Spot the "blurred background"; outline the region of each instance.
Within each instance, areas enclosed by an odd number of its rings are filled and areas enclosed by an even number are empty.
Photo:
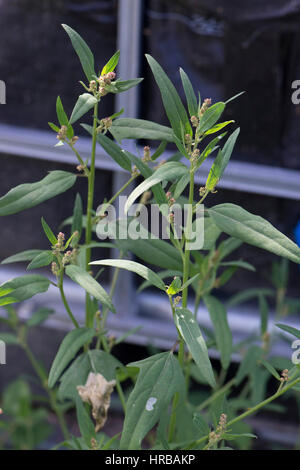
[[[210,204],[229,202],[239,204],[248,210],[264,217],[289,237],[300,243],[300,105],[292,102],[292,82],[300,79],[300,1],[266,0],[142,0],[0,0],[0,79],[6,83],[6,105],[0,105],[0,195],[20,183],[38,181],[50,170],[75,168],[74,158],[67,150],[53,147],[56,142],[47,121],[56,122],[55,109],[56,96],[60,95],[67,112],[71,112],[77,97],[83,90],[79,82],[82,78],[81,67],[60,24],[65,22],[81,34],[95,53],[96,64],[101,68],[118,48],[122,51],[117,73],[124,79],[140,76],[145,78],[141,86],[121,95],[109,95],[101,104],[102,118],[124,107],[126,116],[152,120],[164,124],[168,124],[162,105],[160,95],[144,57],[145,53],[151,54],[164,68],[184,100],[178,68],[184,69],[203,98],[211,98],[213,102],[227,99],[241,91],[247,92],[227,106],[225,119],[234,119],[241,128],[240,136],[224,178]],[[135,277],[122,274],[116,301],[120,312],[109,324],[112,334],[116,335],[141,324],[141,329],[129,338],[130,344],[119,353],[129,360],[143,357],[143,348],[163,348],[171,346],[176,336],[170,321],[169,306],[151,289],[135,295],[138,281]],[[80,182],[65,195],[56,198],[26,212],[0,220],[1,230],[0,260],[24,249],[47,248],[47,241],[39,228],[41,216],[46,213],[48,225],[56,228],[71,213],[76,192],[84,190],[84,182]],[[65,331],[69,328],[55,291],[50,289],[46,296],[36,298],[19,307],[20,315],[28,316],[32,310],[45,303],[56,310],[57,315],[43,327],[32,333],[32,346],[39,355],[49,366]],[[218,293],[225,301],[244,289],[272,288],[272,267],[276,257],[251,246],[245,245],[238,249],[236,256],[255,265],[257,272],[242,270]],[[97,147],[96,200],[98,204],[124,181],[124,175],[116,170],[114,163]],[[256,329],[259,321],[257,301],[251,301],[229,311],[229,319],[237,342]],[[0,366],[0,391],[21,371],[26,374],[31,368],[20,360],[18,349],[12,346],[7,352],[7,366]],[[299,266],[290,263],[285,288],[288,294],[298,306],[300,273]],[[83,296],[70,283],[67,292],[80,320],[83,310]],[[0,268],[0,282],[23,272],[24,268],[18,265]],[[86,156],[89,151],[89,140],[78,127],[80,151]],[[197,177],[197,185],[204,184],[209,166],[209,161]],[[277,436],[273,424],[265,436],[273,430],[272,440],[284,439],[280,428]],[[208,317],[202,306],[202,323],[207,326]],[[276,346],[278,354],[284,354],[285,344]],[[298,313],[296,307],[292,312],[297,323]],[[111,255],[102,251],[102,258]]]

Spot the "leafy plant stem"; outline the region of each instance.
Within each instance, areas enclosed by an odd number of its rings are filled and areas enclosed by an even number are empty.
[[[226,391],[230,389],[234,385],[235,381],[235,378],[234,378],[229,381],[222,387],[216,392],[207,399],[200,404],[197,408],[197,411],[200,411],[204,409],[212,403],[220,396]]]
[[[73,144],[70,142],[68,143],[70,147],[75,154],[80,164],[84,167],[85,167],[84,161],[82,159],[79,153],[75,148]],[[87,174],[88,176],[88,171],[86,168]]]
[[[87,212],[86,235],[86,244],[90,244],[92,237],[92,216],[94,196],[95,174],[95,163],[97,135],[97,131],[96,131],[98,120],[98,101],[94,107],[93,129],[92,144],[91,158],[90,167],[88,178],[88,193]],[[89,271],[89,264],[91,260],[91,248],[86,249],[86,271]],[[88,309],[88,292],[86,295],[86,325],[88,325],[89,314]]]
[[[246,411],[240,415],[234,418],[227,423],[227,428],[251,415],[259,410],[282,395],[293,387],[300,382],[300,377],[297,378],[290,383],[285,386],[281,389],[280,389],[274,394],[270,396],[270,397],[254,406]],[[189,449],[191,449],[208,439],[209,435],[206,435],[193,443],[193,444],[189,446]]]
[[[75,327],[75,328],[79,328],[79,325],[72,312],[67,301],[64,291],[63,284],[63,272],[62,270],[60,277],[59,284],[58,288],[59,287],[61,298],[65,308],[71,320]]]

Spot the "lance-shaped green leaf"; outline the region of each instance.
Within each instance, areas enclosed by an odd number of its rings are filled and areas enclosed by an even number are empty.
[[[200,120],[199,124],[197,128],[197,134],[201,135],[205,133],[211,128],[213,127],[220,117],[223,112],[225,107],[225,103],[223,102],[218,102],[208,108],[204,113]]]
[[[184,397],[184,392],[185,388],[183,375],[177,359],[169,351],[146,358],[148,359],[129,364],[128,367],[136,367],[140,369],[136,384],[127,401],[127,410],[122,433],[120,448],[128,450],[140,449],[142,440],[146,435],[155,425],[159,420],[162,414],[167,408],[174,394],[179,391]]]
[[[85,94],[80,95],[75,105],[70,118],[70,123],[72,124],[79,120],[79,119],[94,107],[97,103],[97,99],[92,95],[88,93],[83,93]]]
[[[62,102],[60,96],[58,96],[56,102],[56,111],[58,120],[60,124],[60,126],[66,126],[67,128],[67,136],[70,140],[74,135],[74,131],[70,123],[69,122],[67,115],[63,107]],[[63,145],[63,142],[59,141],[57,145]],[[50,126],[54,131],[55,127],[56,126],[50,125]],[[60,130],[58,129],[57,133]]]
[[[227,313],[222,303],[217,299],[210,295],[206,295],[208,296],[204,296],[204,301],[209,313],[214,328],[214,332],[218,349],[220,351],[221,363],[223,368],[227,369],[230,364],[231,355],[232,351],[232,334],[228,322],[227,317]]]
[[[260,362],[276,379],[280,381],[280,376],[274,367],[269,362],[264,359],[261,359]]]
[[[84,385],[90,372],[102,374],[107,381],[112,380],[116,378],[116,369],[124,366],[113,356],[105,351],[94,350],[90,350],[82,354],[76,358],[69,368],[65,371],[60,380],[59,393],[60,400],[71,399],[75,399],[78,394],[76,386]]]
[[[106,86],[106,90],[112,93],[116,94],[124,92],[136,86],[143,81],[143,78],[137,78],[135,79],[131,79],[123,81],[122,80],[118,80]]]
[[[190,116],[197,116],[198,112],[198,105],[196,95],[195,95],[193,87],[190,80],[188,76],[182,68],[180,68],[180,75],[186,98],[189,112]]]
[[[130,161],[124,151],[114,142],[106,136],[102,134],[97,134],[97,141],[103,148],[113,159],[118,165],[127,171],[131,172],[131,165]],[[82,123],[82,126],[86,131],[92,135],[93,131],[91,126]]]
[[[0,289],[1,304],[6,305],[23,301],[28,299],[39,293],[45,292],[49,289],[50,281],[43,276],[39,275],[26,275],[24,276],[18,277],[1,284]]]
[[[282,324],[276,324],[276,326],[286,332],[287,332],[292,335],[300,339],[300,330],[297,329],[288,325]]]
[[[215,387],[216,384],[211,364],[208,353],[207,347],[199,326],[195,319],[194,315],[187,308],[177,308],[175,311],[175,319],[176,325],[186,343],[188,348],[202,375],[211,387]]]
[[[47,266],[53,262],[54,260],[54,256],[52,252],[47,250],[48,251],[44,251],[36,256],[30,263],[27,267],[27,270],[37,269],[42,267]]]
[[[30,261],[36,257],[39,254],[43,252],[43,250],[28,250],[21,252],[4,259],[1,263],[2,264],[7,264],[19,262]]]
[[[165,286],[163,282],[156,273],[155,274],[152,270],[141,264],[133,261],[116,259],[105,259],[103,260],[96,261],[89,263],[92,265],[98,265],[109,266],[128,270],[137,274],[143,278],[148,281],[153,285],[162,290],[165,290]]]
[[[41,222],[44,232],[48,239],[51,244],[54,245],[57,243],[57,239],[53,232],[49,226],[46,222],[44,218],[42,216],[41,221]]]
[[[78,394],[75,400],[76,406],[76,412],[77,420],[80,432],[83,439],[88,448],[91,448],[93,440],[96,440],[96,434],[94,425],[88,412],[82,401]]]
[[[219,123],[215,125],[211,128],[206,131],[205,134],[206,135],[210,135],[214,133],[218,132],[229,125],[230,124],[236,122],[233,120],[229,120],[231,121],[227,121],[220,123]]]
[[[67,126],[69,125],[69,121],[62,104],[60,96],[58,96],[56,102],[56,107],[57,117],[61,127],[62,126],[64,125]]]
[[[110,72],[113,72],[118,64],[120,55],[120,51],[118,50],[109,60],[103,68],[101,72],[101,75],[104,75]]]
[[[219,150],[218,154],[212,166],[210,171],[205,185],[207,190],[212,191],[218,183],[222,176],[226,167],[227,167],[229,161],[235,144],[237,138],[240,131],[239,127],[232,133],[226,142],[222,150]]]
[[[76,180],[76,175],[68,172],[56,170],[49,173],[45,178],[38,182],[34,183],[28,183],[20,185],[10,190],[7,194],[0,198],[0,216],[4,216],[14,214],[38,205],[43,202],[56,196],[64,192],[73,186]]]
[[[77,193],[74,206],[73,213],[73,219],[72,224],[71,233],[74,234],[74,232],[78,232],[78,234],[75,239],[71,240],[71,245],[74,246],[79,242],[81,236],[83,223],[83,206],[81,197],[79,193]]]
[[[232,267],[237,267],[245,269],[251,271],[256,271],[256,269],[254,266],[247,262],[240,260],[235,260],[237,261],[232,261],[224,262],[220,263],[220,266]]]
[[[224,232],[245,242],[289,259],[297,263],[300,263],[300,248],[287,237],[274,227],[267,221],[261,217],[254,215],[240,207],[234,204],[225,203],[220,205],[215,206],[209,209],[209,213],[218,227]]]
[[[66,267],[66,273],[71,279],[82,287],[85,291],[98,300],[102,302],[102,304],[109,308],[113,313],[117,313],[113,305],[110,297],[101,285],[88,273],[83,269],[78,266],[70,265]]]
[[[186,111],[176,90],[173,84],[156,60],[152,56],[145,54],[157,84],[160,90],[165,110],[173,130],[178,139],[182,139],[182,129],[184,130],[184,134],[188,134],[192,135],[192,129]]]
[[[171,181],[184,175],[188,171],[185,165],[179,162],[167,162],[156,170],[153,174],[136,187],[133,191],[129,196],[126,202],[124,210],[126,214],[136,199],[142,194],[150,188],[160,182],[164,180]]]
[[[196,164],[196,169],[198,169],[207,158],[212,153],[217,149],[219,148],[218,143],[226,134],[226,132],[224,132],[213,139],[206,147],[200,155],[200,156]]]
[[[66,367],[75,356],[82,346],[87,343],[91,341],[95,334],[95,329],[83,327],[73,330],[66,335],[59,347],[58,351],[54,360],[51,367],[48,380],[48,386],[52,389],[59,378]]]
[[[182,270],[182,259],[178,251],[174,247],[173,245],[159,238],[155,238],[153,234],[149,233],[142,225],[139,229],[140,238],[136,239],[132,239],[130,236],[122,240],[118,240],[122,251],[129,251],[133,253],[138,257],[147,263],[167,269]],[[128,223],[125,221],[119,221],[119,225],[120,229],[128,230]]]
[[[55,313],[53,309],[45,308],[40,308],[30,317],[26,324],[27,324],[28,327],[34,327],[41,324],[42,323],[52,315]]]
[[[94,57],[89,47],[79,34],[74,30],[63,23],[63,27],[67,33],[72,43],[74,49],[78,56],[85,74],[89,82],[92,80],[95,74],[94,61]]]
[[[169,142],[173,142],[173,132],[171,128],[149,121],[141,119],[125,118],[114,120],[112,125],[109,130],[115,139],[120,142],[124,139],[136,139],[159,140]]]

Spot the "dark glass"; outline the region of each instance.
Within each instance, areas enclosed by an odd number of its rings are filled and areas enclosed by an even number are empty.
[[[116,51],[117,4],[115,0],[109,1],[83,2],[79,0],[1,0],[0,6],[0,79],[6,82],[7,104],[0,107],[0,123],[44,129],[49,129],[47,121],[57,122],[55,110],[56,97],[60,95],[66,110],[70,115],[78,95],[85,91],[78,81],[86,81],[85,77],[78,59],[72,48],[70,41],[61,24],[66,23],[78,32],[86,41],[95,55],[96,73]],[[114,102],[113,96],[109,95],[101,105],[101,115],[105,116],[112,113]]]
[[[300,170],[299,148],[300,144],[300,106],[292,103],[292,82],[300,78],[300,10],[296,3],[290,4],[283,0],[246,0],[242,1],[230,0],[147,0],[145,10],[144,51],[154,56],[164,68],[174,83],[177,89],[182,90],[178,69],[180,65],[188,74],[196,90],[200,89],[202,98],[210,97],[214,101],[225,100],[241,91],[247,91],[244,95],[229,105],[224,115],[224,119],[234,119],[241,127],[241,132],[236,149],[232,158],[251,162]],[[144,77],[141,117],[167,124],[159,93],[148,66],[144,60]]]

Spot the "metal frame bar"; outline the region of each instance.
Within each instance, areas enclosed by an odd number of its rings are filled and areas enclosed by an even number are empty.
[[[300,200],[300,171],[243,162],[236,160],[231,160],[218,187],[246,192],[296,200]],[[56,161],[62,163],[76,164],[76,160],[72,152],[68,149],[64,147],[53,147],[56,142],[53,133],[34,129],[27,129],[8,125],[0,124],[0,153],[13,155],[28,158],[34,158],[44,160]],[[123,177],[124,173],[107,154],[98,148],[96,166],[100,169],[114,171]],[[200,168],[196,176],[196,182],[200,184],[204,182],[212,163],[212,159],[207,159]],[[90,151],[90,145],[89,138],[85,137],[81,137],[77,143],[78,150],[84,158],[88,158]]]

